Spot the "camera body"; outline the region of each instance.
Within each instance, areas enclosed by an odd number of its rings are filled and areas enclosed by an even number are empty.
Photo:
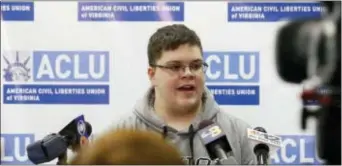
[[[277,72],[284,81],[299,84],[304,84],[306,87],[302,95],[303,104],[302,117],[302,128],[306,129],[306,119],[310,117],[317,117],[317,147],[319,157],[326,161],[326,164],[341,164],[341,109],[340,105],[341,91],[341,2],[336,1],[321,2],[327,8],[326,13],[322,14],[322,18],[310,20],[297,20],[282,27],[278,33],[276,47],[276,54]],[[307,100],[313,101],[317,101],[319,108],[314,112],[309,111],[305,106]]]

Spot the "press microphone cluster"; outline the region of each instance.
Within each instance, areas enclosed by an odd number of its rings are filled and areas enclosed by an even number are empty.
[[[200,123],[198,132],[200,136],[202,142],[205,146],[211,159],[217,161],[217,165],[239,165],[234,156],[232,149],[226,136],[224,132],[219,125],[209,120],[205,120]],[[252,144],[255,144],[254,149],[253,149],[256,156],[258,165],[267,165],[269,158],[270,154],[272,154],[281,147],[281,137],[273,135],[267,133],[265,129],[261,127],[257,127],[253,129],[247,129],[247,134],[248,138],[252,141]]]
[[[281,137],[273,135],[267,134],[266,130],[264,128],[260,127],[257,127],[253,129],[247,129],[247,134],[249,139],[255,144],[254,148],[254,152],[257,158],[257,161],[258,165],[268,165],[268,162],[270,154],[272,154],[281,147]]]
[[[81,136],[88,136],[91,134],[92,130],[91,124],[85,121],[83,115],[81,115],[72,121],[59,132],[50,134],[46,136],[42,139],[28,145],[26,149],[27,151],[28,157],[31,162],[35,164],[39,164],[48,162],[53,160],[65,154],[67,150],[70,146],[74,146],[79,144],[79,140]]]
[[[226,136],[224,132],[219,125],[209,120],[203,120],[199,125],[199,130],[198,132],[202,141],[202,142],[205,146],[211,159],[217,161],[218,166],[219,165],[238,165],[237,161],[236,160],[233,156],[232,149]]]

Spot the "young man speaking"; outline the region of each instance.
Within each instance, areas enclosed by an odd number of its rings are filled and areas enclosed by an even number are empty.
[[[130,117],[119,122],[115,127],[133,128],[153,130],[162,134],[179,149],[182,154],[189,164],[216,164],[211,161],[208,153],[199,136],[196,132],[198,131],[200,122],[204,120],[209,120],[221,126],[223,131],[226,135],[233,152],[234,157],[238,164],[244,165],[249,164],[256,164],[256,159],[253,152],[253,148],[247,137],[247,128],[250,126],[244,122],[221,111],[210,92],[205,86],[205,71],[208,66],[203,59],[201,41],[195,32],[184,25],[175,24],[160,28],[150,37],[148,47],[148,63],[149,61],[148,75],[151,83],[151,87],[142,100],[138,101],[134,108],[133,113]]]

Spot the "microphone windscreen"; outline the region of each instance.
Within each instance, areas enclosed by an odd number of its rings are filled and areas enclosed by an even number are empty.
[[[88,147],[82,148],[80,152],[71,160],[70,164],[73,165],[142,165],[184,165],[180,152],[174,147],[163,139],[161,135],[157,133],[150,131],[141,130],[133,129],[117,129],[105,133],[101,135],[94,140]]]
[[[292,83],[299,83],[308,77],[307,76],[306,70],[307,68],[307,61],[308,57],[302,52],[297,48],[304,48],[304,46],[298,46],[299,44],[298,37],[300,32],[300,28],[307,22],[300,20],[299,21],[295,21],[288,24],[281,28],[280,29],[277,34],[276,49],[276,63],[277,71],[282,80]],[[305,44],[305,42],[301,42]]]
[[[267,131],[262,127],[255,127],[254,130],[265,133],[267,133]]]

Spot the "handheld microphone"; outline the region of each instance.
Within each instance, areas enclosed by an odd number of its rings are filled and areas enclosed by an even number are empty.
[[[58,134],[50,134],[42,139],[33,143],[28,145],[27,147],[27,151],[28,157],[32,163],[37,164],[39,164],[51,161],[56,158],[58,157],[65,152],[68,146],[68,142],[66,138]]]
[[[270,153],[274,153],[277,149],[281,147],[281,137],[273,135],[267,134],[266,130],[264,128],[260,127],[257,127],[253,129],[247,129],[248,137],[250,139],[256,144],[254,148],[254,152],[257,158],[257,161],[258,165],[267,165]]]
[[[91,135],[91,125],[87,122],[84,121],[83,114],[73,120],[58,133],[49,134],[42,139],[28,145],[26,148],[29,160],[35,164],[39,164],[51,161],[65,154],[68,148],[72,145],[78,144],[77,139],[78,141],[80,136]]]
[[[237,161],[235,159],[232,154],[232,149],[226,136],[222,130],[220,126],[209,120],[203,120],[199,125],[199,130],[198,132],[202,141],[206,148],[211,159],[212,160],[217,160],[217,162],[221,165],[230,165],[230,164],[234,165],[238,165]]]

